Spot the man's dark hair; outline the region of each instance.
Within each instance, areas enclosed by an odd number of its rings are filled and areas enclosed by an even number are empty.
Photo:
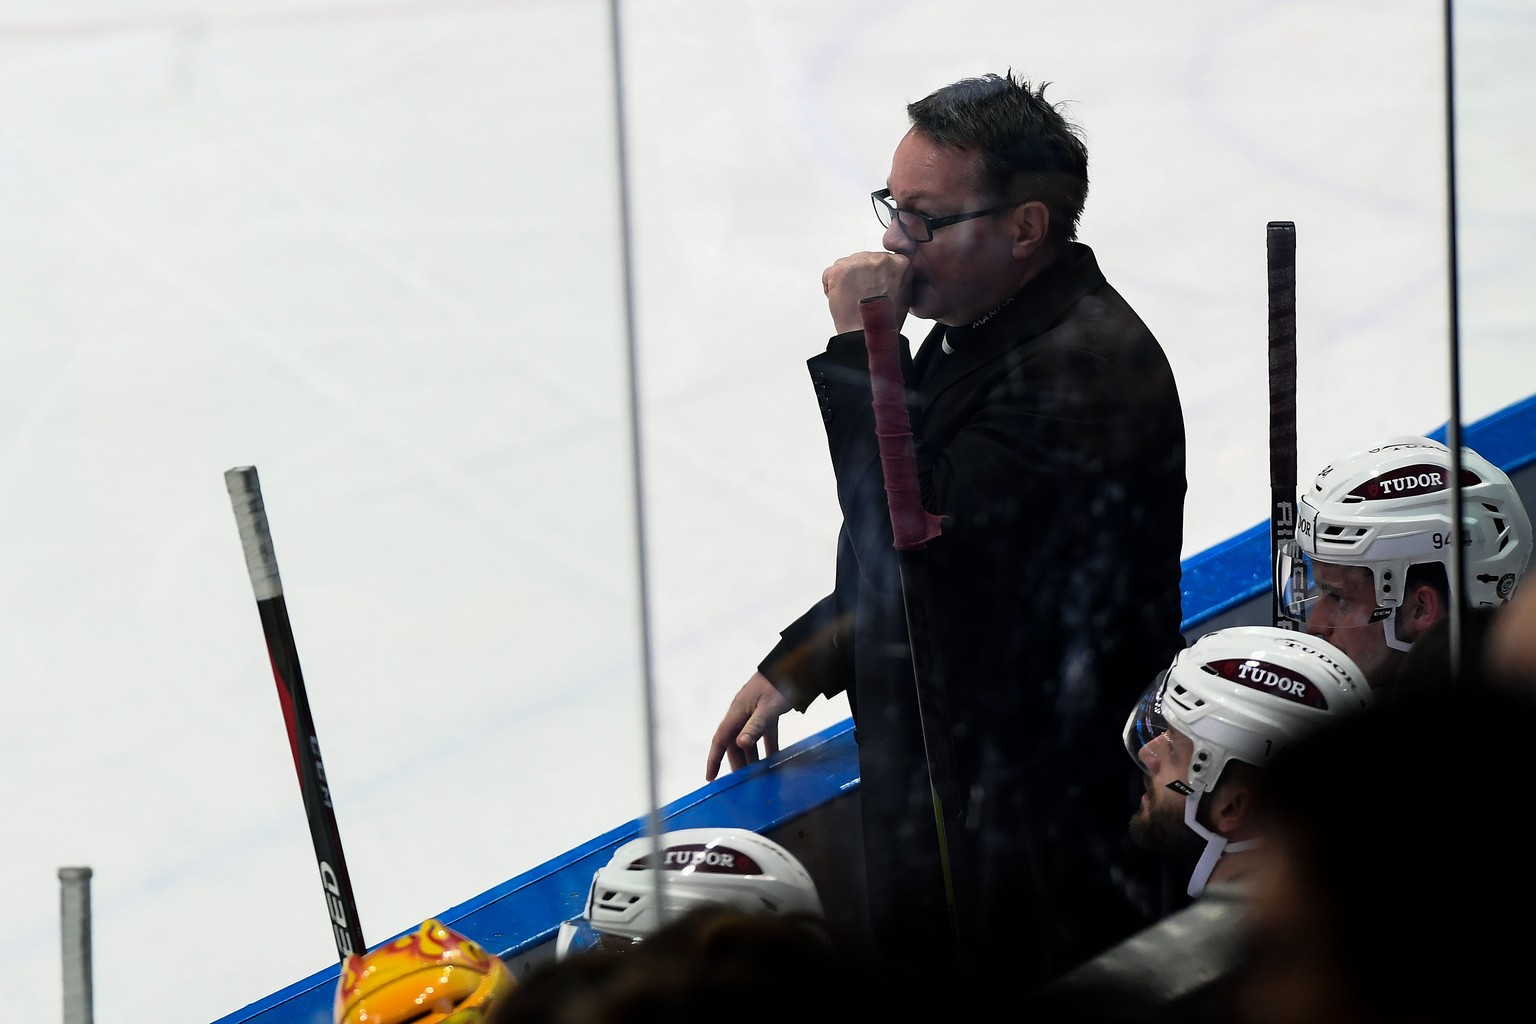
[[[1034,87],[1028,81],[1015,78],[1011,70],[1004,75],[988,74],[951,83],[906,107],[912,127],[937,143],[978,153],[977,188],[994,200],[1043,201],[1050,212],[1049,239],[1058,247],[1075,238],[1088,187],[1087,150],[1079,128],[1064,117],[1058,104],[1049,103],[1043,95],[1050,82]]]
[[[1437,591],[1443,603],[1448,607],[1450,600],[1450,589],[1448,576],[1445,565],[1439,561],[1411,564],[1407,569],[1404,586],[1405,593],[1411,592],[1416,586],[1427,585]]]

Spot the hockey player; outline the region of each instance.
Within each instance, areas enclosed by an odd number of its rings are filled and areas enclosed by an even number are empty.
[[[557,936],[557,958],[594,947],[622,948],[645,939],[670,920],[702,906],[721,905],[748,912],[821,918],[824,912],[815,883],[806,869],[788,850],[773,840],[746,828],[684,828],[662,834],[655,844],[649,835],[635,838],[618,847],[606,866],[595,871],[583,915],[563,922]],[[659,863],[652,858],[659,843]],[[662,903],[656,902],[659,882]]]
[[[1275,572],[1282,612],[1311,634],[1327,639],[1350,656],[1378,690],[1392,687],[1407,652],[1432,626],[1448,617],[1453,597],[1451,556],[1453,533],[1450,451],[1445,445],[1423,436],[1402,436],[1354,454],[1323,469],[1298,496],[1295,540],[1281,547]],[[1508,476],[1476,452],[1462,447],[1463,578],[1465,607],[1494,607],[1508,601],[1529,563],[1532,547],[1531,521]]]
[[[1198,898],[1209,882],[1236,879],[1243,871],[1242,853],[1256,846],[1263,831],[1262,814],[1254,800],[1254,776],[1279,749],[1334,717],[1359,711],[1371,705],[1372,692],[1361,669],[1342,651],[1325,641],[1275,626],[1236,626],[1208,633],[1176,656],[1169,668],[1155,679],[1127,720],[1123,735],[1127,750],[1146,775],[1146,792],[1129,825],[1132,836],[1142,846],[1196,859],[1186,893]]]
[[[1139,844],[1194,866],[1186,889],[1193,902],[1140,933],[1072,969],[1036,993],[1029,1007],[1041,1020],[1155,1021],[1226,1019],[1218,1013],[1246,942],[1245,919],[1251,872],[1257,867],[1270,826],[1261,797],[1262,774],[1273,755],[1324,726],[1371,708],[1374,696],[1361,670],[1343,652],[1323,640],[1277,626],[1237,626],[1210,632],[1176,655],[1170,666],[1156,677],[1130,715],[1123,732],[1125,747],[1145,775],[1145,794],[1128,827]]]

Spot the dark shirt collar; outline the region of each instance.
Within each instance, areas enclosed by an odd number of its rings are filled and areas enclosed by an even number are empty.
[[[1061,254],[1010,298],[969,325],[945,328],[944,335],[953,351],[971,347],[973,343],[984,345],[994,339],[1014,340],[1040,334],[1057,320],[1065,310],[1089,292],[1103,285],[1105,281],[1091,249],[1085,244],[1072,242],[1065,247]]]
[[[965,372],[1008,349],[1049,329],[1067,309],[1087,294],[1106,283],[1092,250],[1084,243],[1070,242],[1057,258],[1007,300],[971,324],[955,327],[935,325],[919,354],[925,379],[941,356],[956,360],[951,372]]]

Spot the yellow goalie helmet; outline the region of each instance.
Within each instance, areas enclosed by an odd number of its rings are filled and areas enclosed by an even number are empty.
[[[471,939],[430,918],[411,933],[399,937],[365,955],[348,957],[342,967],[335,1003],[335,1024],[483,1024],[487,1014],[517,983],[504,962]]]

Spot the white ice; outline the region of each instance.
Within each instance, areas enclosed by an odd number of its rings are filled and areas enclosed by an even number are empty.
[[[657,794],[666,802],[702,784],[707,741],[726,703],[783,626],[828,588],[837,515],[821,426],[803,363],[830,333],[818,276],[835,257],[879,243],[867,193],[883,184],[909,101],[954,78],[1012,67],[1066,101],[1090,139],[1092,188],[1080,235],[1169,351],[1191,432],[1186,556],[1250,527],[1268,514],[1265,223],[1294,220],[1298,237],[1299,462],[1305,475],[1336,455],[1393,433],[1431,431],[1450,414],[1450,305],[1442,5],[1423,0],[1083,2],[976,0],[634,0],[621,5],[641,474],[635,480],[608,4],[599,0],[2,0],[0,15],[0,633],[5,842],[0,844],[0,987],[36,1021],[60,1017],[59,866],[93,867],[95,1018],[101,1022],[209,1022],[335,961],[287,740],[222,473],[257,465],[365,934],[378,941],[646,811],[642,656],[656,691]],[[1477,419],[1533,393],[1536,256],[1536,13],[1513,0],[1457,6],[1459,323],[1462,417]],[[847,716],[837,700],[785,720],[786,745]],[[637,558],[637,482],[647,544]]]

